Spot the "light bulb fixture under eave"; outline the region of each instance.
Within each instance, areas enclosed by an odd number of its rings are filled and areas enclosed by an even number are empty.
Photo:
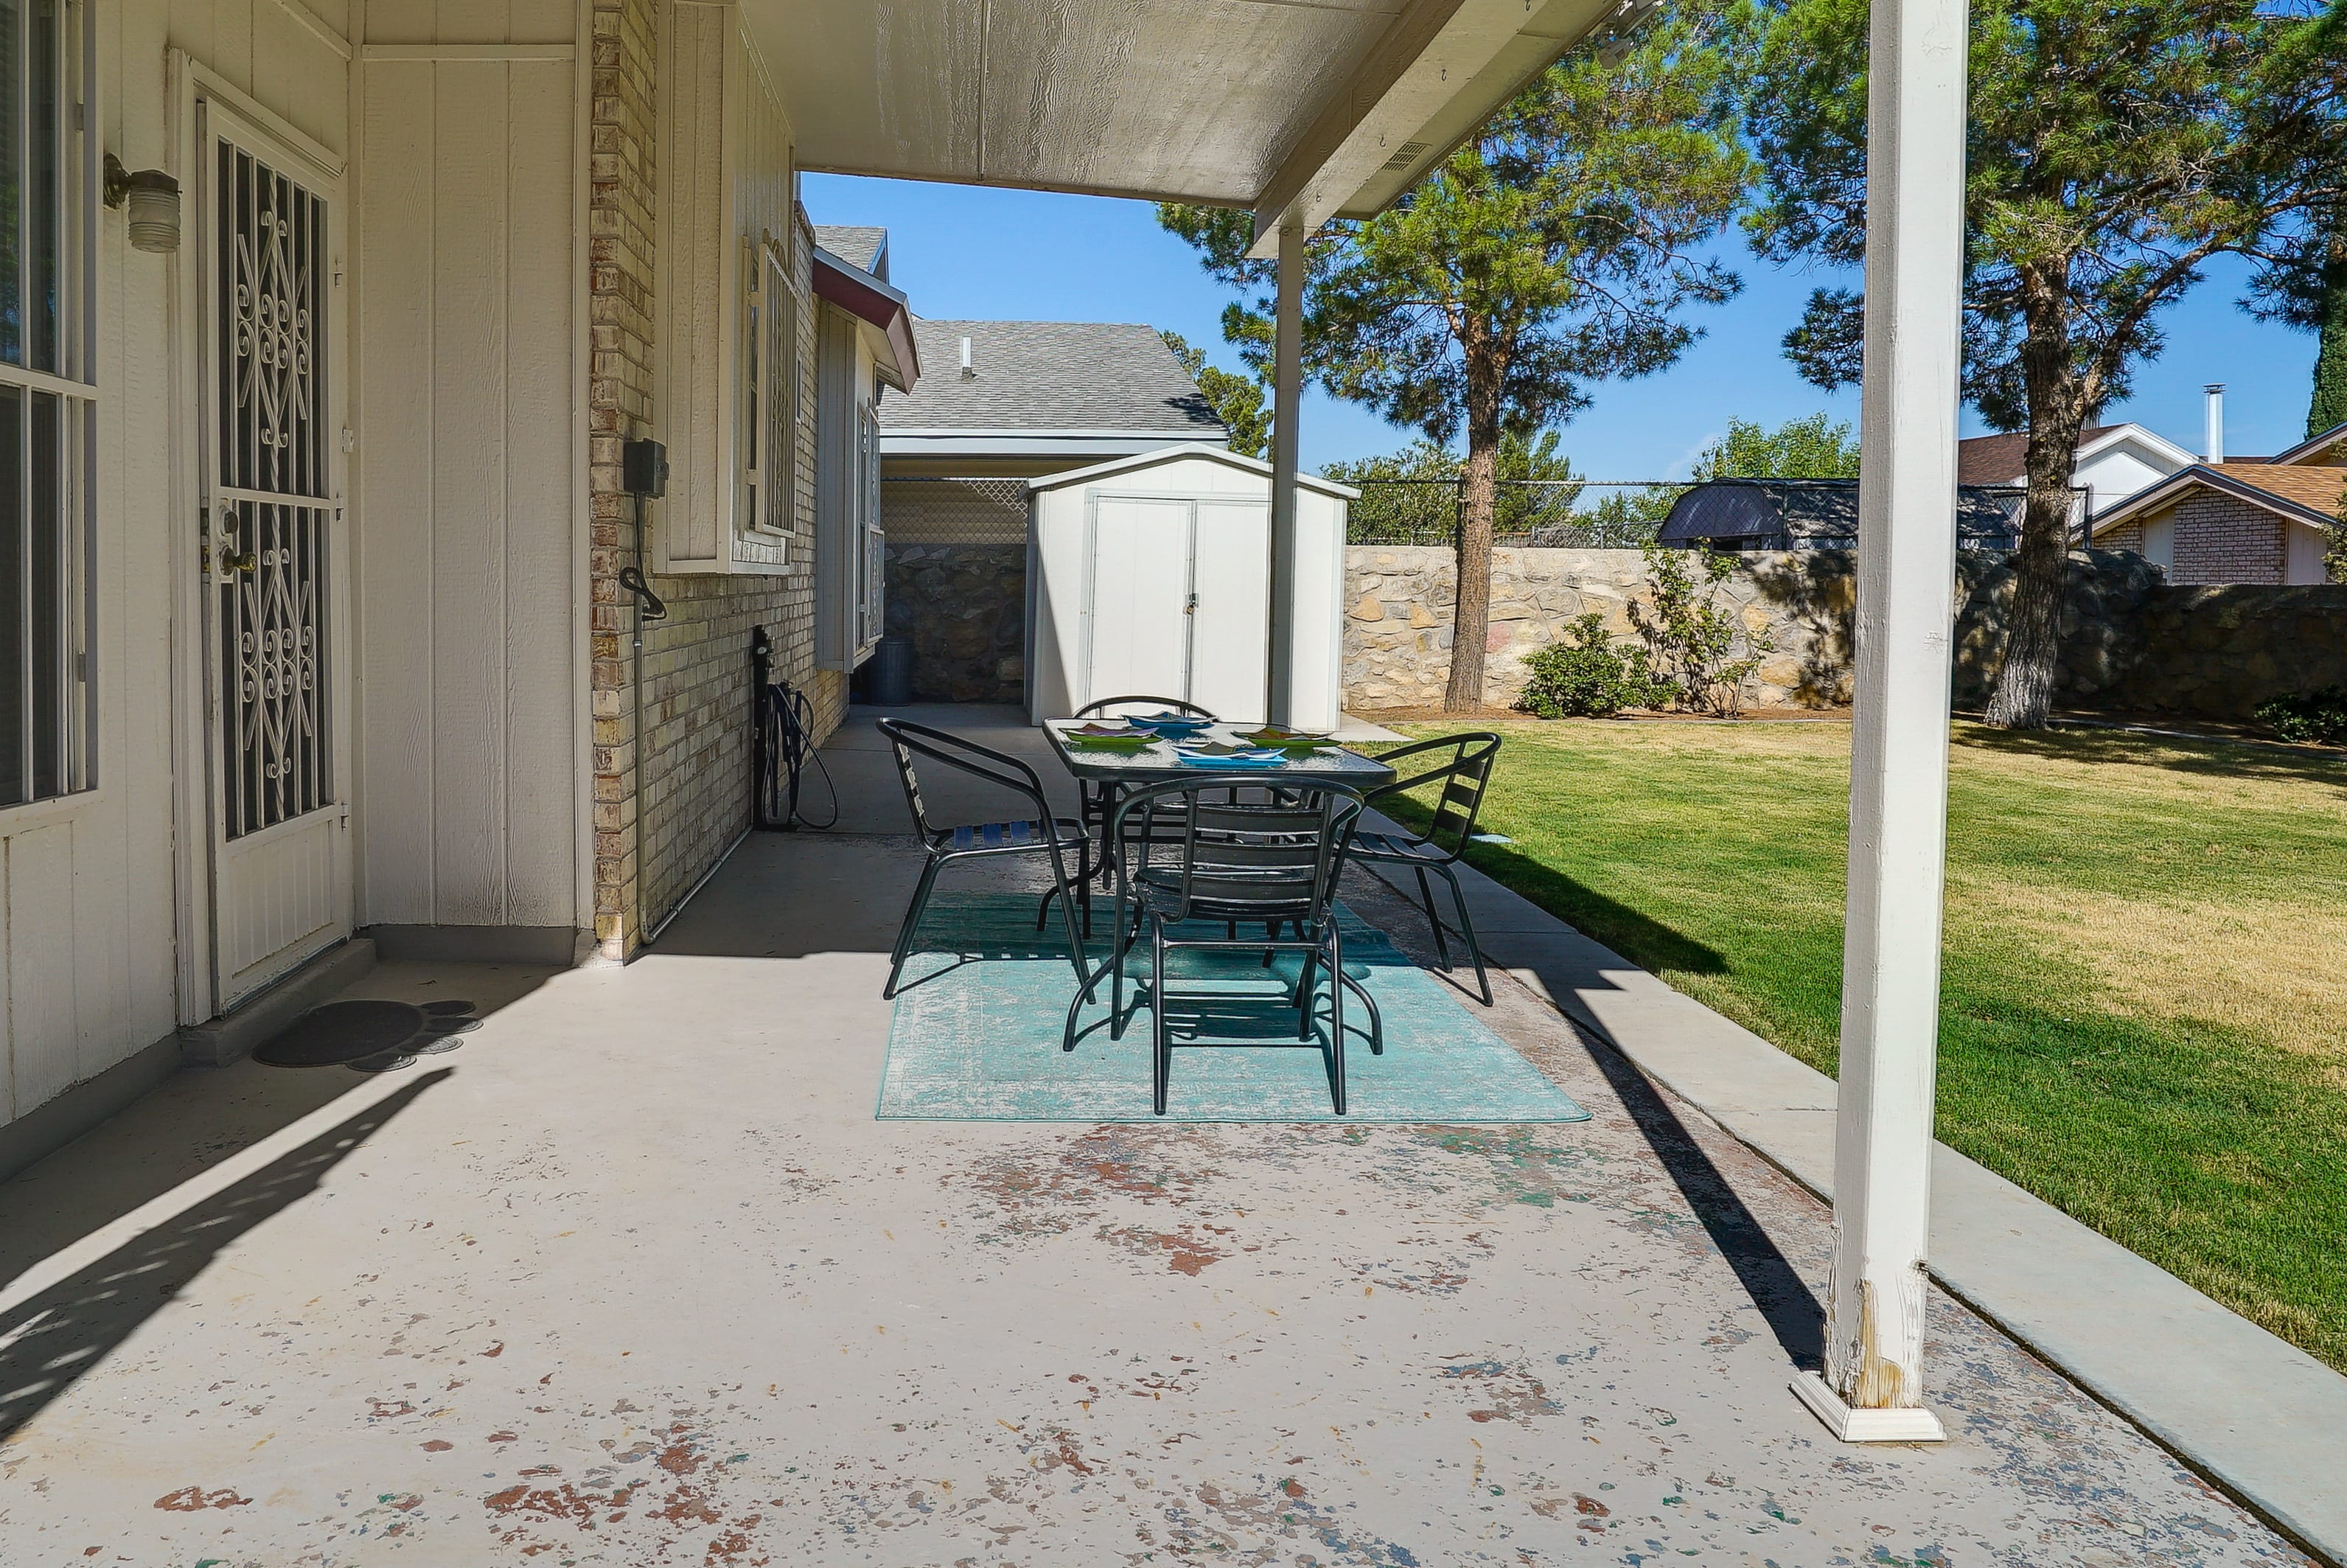
[[[176,179],[158,169],[131,172],[110,152],[104,159],[104,200],[108,209],[128,208],[128,239],[134,249],[151,253],[173,253],[179,249],[181,231],[180,188]]]

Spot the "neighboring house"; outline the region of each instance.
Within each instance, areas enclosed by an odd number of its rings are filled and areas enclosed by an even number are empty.
[[[1788,480],[1727,478],[1697,484],[1679,497],[1657,533],[1658,544],[1688,548],[1701,543],[1724,550],[1850,549],[1856,546],[1859,530],[1859,482],[1853,479]],[[2018,542],[2014,521],[2020,497],[2014,491],[1961,486],[1956,518],[1960,548],[2007,551]]]
[[[2197,462],[2198,456],[2138,424],[2124,423],[2089,427],[2081,431],[2072,466],[2072,483],[2081,520]],[[2025,487],[2026,431],[1973,437],[1958,443],[1958,478],[1960,485],[2001,487]]]
[[[1128,323],[916,320],[912,329],[927,374],[910,393],[885,396],[879,409],[889,632],[912,641],[912,697],[921,701],[1021,702],[1024,696],[1029,634],[1027,480],[1180,446],[1227,446],[1228,432],[1183,365],[1152,326]]]
[[[2326,581],[2324,555],[2347,488],[2347,425],[2342,425],[2264,461],[2248,460],[2191,465],[2096,516],[2092,527],[2093,542],[2102,548],[2137,551],[2161,568],[2170,581],[2181,584],[2229,583],[2311,584]]]
[[[852,665],[866,656],[878,532],[870,525],[889,384],[973,395],[1012,364],[1006,347],[979,352],[977,388],[959,387],[958,343],[918,375],[927,346],[887,277],[886,238],[815,234],[795,198],[800,170],[1081,191],[1250,210],[1260,251],[1283,234],[1383,210],[1530,77],[1597,26],[1604,8],[1473,6],[1419,0],[1377,5],[1253,5],[1241,29],[1194,5],[944,6],[949,26],[866,0],[512,0],[508,5],[346,5],[345,0],[86,0],[0,7],[0,93],[16,129],[0,142],[17,239],[0,251],[0,398],[17,504],[0,510],[0,1169],[14,1168],[159,1080],[247,1048],[373,953],[564,962],[635,953],[749,828],[753,629],[771,638],[776,672],[810,694],[819,733],[841,719]],[[1078,464],[1108,455],[1087,430],[1213,436],[1169,382],[1146,419],[1058,407]],[[639,494],[631,440],[666,446],[665,493]]]

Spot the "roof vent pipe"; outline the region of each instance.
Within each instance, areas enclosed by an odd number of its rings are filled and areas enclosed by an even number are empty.
[[[970,379],[975,377],[972,349],[972,341],[968,335],[959,339],[959,373],[962,379]]]
[[[2221,465],[2225,459],[2223,412],[2223,396],[2226,384],[2207,384],[2204,389],[2206,396],[2205,432],[2206,463],[2211,466]]]

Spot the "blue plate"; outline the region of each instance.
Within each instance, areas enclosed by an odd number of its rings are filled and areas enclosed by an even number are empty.
[[[1213,721],[1175,714],[1161,714],[1127,717],[1124,722],[1133,726],[1149,729],[1167,737],[1195,735],[1209,728]]]
[[[1289,760],[1285,753],[1272,752],[1267,753],[1245,753],[1225,755],[1206,754],[1177,751],[1177,758],[1181,764],[1208,769],[1264,769],[1282,766]]]

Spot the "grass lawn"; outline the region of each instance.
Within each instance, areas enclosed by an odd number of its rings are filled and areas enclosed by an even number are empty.
[[[1938,1122],[1942,1139],[2335,1366],[2347,1370],[2347,764],[2326,758],[2085,730],[2018,736],[1963,724],[1953,746]],[[1827,1073],[1835,1071],[1846,849],[1849,729],[1845,723],[1723,725],[1571,721],[1510,723],[1484,824],[1516,841],[1470,852],[1482,870]]]

